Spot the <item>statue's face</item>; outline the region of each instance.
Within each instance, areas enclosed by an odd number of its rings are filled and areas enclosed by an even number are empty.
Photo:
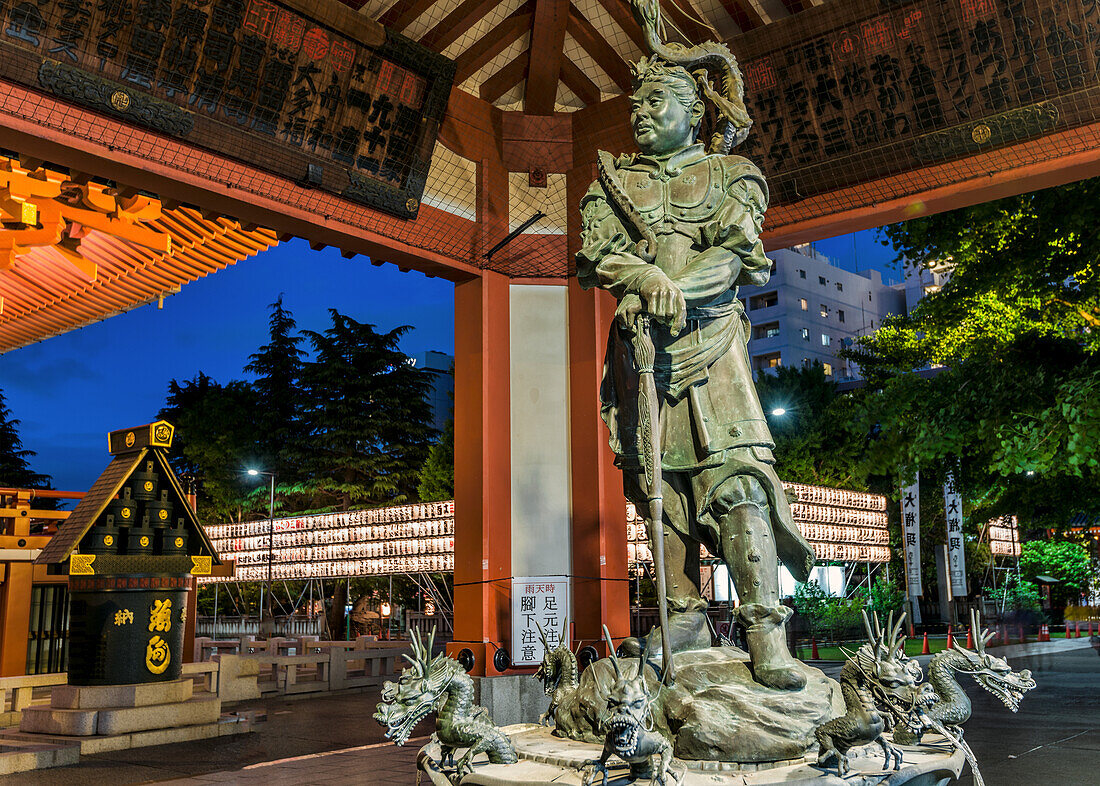
[[[701,104],[696,102],[698,109],[694,111],[684,107],[674,94],[670,86],[661,82],[643,82],[631,98],[631,121],[635,139],[642,153],[653,155],[661,155],[677,151],[691,145],[694,140],[694,128],[701,116]]]

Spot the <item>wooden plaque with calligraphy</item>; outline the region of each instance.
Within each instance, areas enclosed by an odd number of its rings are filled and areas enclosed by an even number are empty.
[[[0,75],[106,114],[290,178],[301,185],[327,190],[401,217],[416,217],[436,138],[454,76],[454,63],[336,3],[309,3],[304,0],[72,0],[15,2],[0,3]]]
[[[730,43],[743,66],[748,106],[756,124],[739,152],[760,164],[771,185],[773,204],[789,204],[811,196],[1016,144],[1100,120],[1100,4],[1095,0],[831,0],[791,18],[738,37]]]

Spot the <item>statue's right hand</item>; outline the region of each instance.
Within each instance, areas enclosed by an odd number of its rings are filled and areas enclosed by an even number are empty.
[[[677,336],[684,326],[686,321],[686,301],[680,288],[663,274],[650,277],[642,286],[640,292],[646,303],[646,310],[656,318],[668,324],[672,336]]]
[[[638,315],[643,311],[641,298],[635,294],[628,294],[623,297],[618,306],[616,311],[615,318],[619,325],[625,329],[634,331]]]

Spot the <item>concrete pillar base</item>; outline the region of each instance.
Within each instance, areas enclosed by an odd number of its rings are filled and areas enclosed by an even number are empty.
[[[540,715],[546,711],[549,706],[549,697],[545,695],[542,685],[532,675],[508,675],[491,677],[474,677],[475,691],[475,702],[486,708],[496,725],[501,727],[521,723],[537,723]]]

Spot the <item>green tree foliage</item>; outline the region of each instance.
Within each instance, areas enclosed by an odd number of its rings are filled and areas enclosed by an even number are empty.
[[[302,436],[300,417],[302,409],[300,386],[303,359],[307,353],[299,347],[304,338],[295,331],[296,323],[290,311],[285,308],[282,295],[270,305],[269,342],[250,356],[250,362],[244,369],[257,377],[252,384],[260,405],[255,418],[258,429],[257,440],[261,453],[259,458],[264,468],[275,472],[280,483],[290,483],[297,479],[297,467],[290,459],[286,446],[298,444]]]
[[[886,617],[892,612],[896,613],[901,611],[905,601],[904,593],[895,582],[888,582],[885,577],[880,576],[871,587],[868,597],[868,608],[876,612],[882,617]]]
[[[415,497],[419,471],[426,458],[435,432],[431,425],[431,411],[426,399],[432,381],[427,373],[415,368],[398,348],[399,338],[410,329],[407,325],[384,333],[331,310],[332,326],[322,333],[305,331],[315,351],[315,359],[305,364],[302,375],[306,409],[302,418],[307,431],[300,463],[304,486],[317,499],[346,510],[353,505],[397,504]]]
[[[760,373],[756,385],[776,446],[777,473],[786,481],[832,486],[857,490],[867,490],[870,473],[862,460],[867,436],[857,431],[858,402],[850,396],[839,394],[836,383],[826,376],[822,364],[816,363],[809,367],[797,368],[779,367],[775,373]],[[778,408],[785,410],[783,415],[769,414]]]
[[[427,502],[450,500],[454,498],[454,420],[449,418],[438,441],[432,445],[427,458],[419,474],[418,493],[421,500]]]
[[[1094,218],[1100,195],[1100,181],[1091,180],[886,227],[885,236],[910,264],[928,268],[949,263],[953,271],[948,284],[924,298],[911,314],[886,321],[881,329],[844,354],[861,365],[873,393],[864,398],[863,426],[876,429],[867,460],[881,466],[916,466],[936,474],[958,461],[960,483],[975,504],[971,515],[978,520],[1004,513],[1019,513],[1025,528],[1062,527],[1075,512],[1100,513],[1100,331],[1100,234]]]
[[[1020,572],[1026,578],[1034,583],[1036,576],[1043,575],[1059,579],[1060,583],[1051,586],[1051,602],[1056,607],[1079,602],[1080,594],[1087,591],[1095,576],[1095,568],[1085,546],[1070,541],[1030,541],[1021,545]]]
[[[1022,581],[1013,573],[1009,573],[1006,578],[1005,583],[995,594],[995,599],[1003,607],[1005,611],[1037,613],[1041,612],[1041,598],[1039,590],[1032,582]]]
[[[259,407],[259,398],[255,390],[245,382],[235,381],[222,385],[200,371],[194,378],[181,383],[174,379],[169,382],[167,401],[156,417],[170,422],[177,428],[170,459],[174,468],[185,480],[195,484],[201,517],[212,520],[239,520],[243,510],[254,507],[259,510],[259,503],[246,498],[253,484],[246,482],[243,472],[247,466],[255,466],[260,450],[254,421]],[[267,512],[266,495],[261,508]]]
[[[12,488],[49,488],[50,477],[33,471],[28,460],[37,454],[33,451],[25,449],[18,433],[19,420],[12,417],[11,410],[7,407],[2,391],[0,391],[0,486]]]

